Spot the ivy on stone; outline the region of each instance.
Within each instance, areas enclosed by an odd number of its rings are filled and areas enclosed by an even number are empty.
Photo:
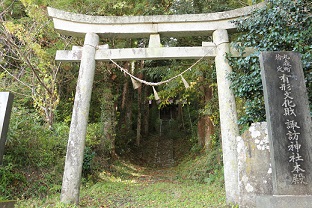
[[[260,66],[258,57],[261,51],[295,51],[301,53],[302,57],[302,63],[309,95],[310,104],[312,100],[312,15],[311,6],[312,2],[308,0],[268,0],[264,7],[254,11],[249,18],[244,17],[234,22],[241,33],[232,45],[241,52],[247,47],[253,47],[257,51],[247,57],[237,58],[228,57],[229,61],[233,68],[233,72],[228,76],[232,82],[232,88],[236,97],[240,99],[240,103],[242,103],[243,112],[240,117],[239,124],[243,125],[247,125],[254,122],[265,120],[265,113],[260,70]]]

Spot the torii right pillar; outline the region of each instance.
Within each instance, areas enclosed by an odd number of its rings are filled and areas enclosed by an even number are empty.
[[[232,72],[232,69],[228,62],[226,58],[226,54],[230,51],[229,39],[227,30],[216,30],[213,34],[213,41],[216,46],[216,55],[215,60],[217,77],[218,91],[219,101],[220,123],[221,127],[222,147],[223,153],[224,173],[225,187],[227,203],[238,203],[238,174],[237,170],[238,166],[237,158],[236,139],[239,134],[238,126],[237,121],[237,115],[235,99],[233,92],[230,88],[230,81],[227,77],[230,72]]]

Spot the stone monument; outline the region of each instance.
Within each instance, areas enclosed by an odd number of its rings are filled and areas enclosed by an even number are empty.
[[[12,107],[13,101],[13,94],[8,92],[0,92],[0,165],[2,165],[4,152],[4,148],[6,140],[6,137],[8,130],[10,115]]]
[[[272,169],[273,196],[259,196],[257,199],[257,207],[272,207],[277,208],[281,207],[285,208],[290,207],[312,207],[312,141],[311,120],[308,100],[302,67],[301,63],[300,54],[295,52],[262,52],[260,56],[261,73],[264,91],[264,95],[268,128],[268,133],[270,144],[270,149]]]

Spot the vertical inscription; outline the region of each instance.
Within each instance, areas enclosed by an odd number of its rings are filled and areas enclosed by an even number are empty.
[[[273,194],[290,195],[311,194],[311,161],[312,142],[311,121],[308,101],[301,63],[300,54],[293,52],[262,52],[260,58],[261,71],[266,109],[266,114],[268,125],[268,135],[269,135],[273,175]]]
[[[284,124],[284,128],[286,128],[286,136],[288,143],[287,147],[287,151],[290,153],[288,162],[291,164],[292,170],[290,170],[292,177],[291,184],[307,184],[305,173],[306,170],[301,166],[304,160],[300,152],[301,145],[300,140],[300,127],[297,122],[296,105],[297,100],[294,100],[291,83],[295,84],[297,77],[292,74],[291,57],[286,54],[282,55],[278,53],[275,55],[275,59],[278,64],[276,70],[277,70],[280,83],[279,89],[283,95],[283,102],[281,106],[282,108],[283,115],[286,120]]]

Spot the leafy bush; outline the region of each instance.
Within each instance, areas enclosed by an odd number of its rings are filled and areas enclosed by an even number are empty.
[[[18,188],[15,186],[18,184],[23,184],[25,181],[25,177],[21,174],[16,171],[14,165],[11,163],[10,163],[5,166],[0,166],[0,179],[1,177],[0,190],[1,197],[0,200],[3,196],[3,199],[8,199],[12,197],[13,197],[13,195],[14,191],[18,191]]]
[[[195,156],[195,158],[186,158],[178,167],[179,171],[178,172],[178,177],[184,180],[193,180],[201,183],[214,184],[218,186],[223,187],[224,183],[223,169],[222,158],[222,153],[220,145],[218,149],[216,146],[215,150],[208,152],[203,152],[199,155]]]
[[[86,147],[84,152],[84,156],[82,170],[83,175],[87,175],[91,173],[92,169],[92,160],[93,160],[95,156],[95,152],[93,151],[92,150],[90,147]]]
[[[62,126],[62,124],[56,124],[54,129],[50,129],[42,124],[44,123],[36,113],[26,109],[20,108],[14,108],[12,116],[10,123],[10,129],[9,133],[6,147],[7,151],[7,159],[12,159],[9,162],[20,165],[24,167],[30,166],[40,168],[45,168],[49,167],[59,161],[59,155],[65,155],[65,147],[66,147],[69,129],[67,126]]]
[[[0,195],[1,195],[7,198],[21,197],[26,198],[33,196],[43,196],[50,192],[54,193],[60,191],[61,178],[63,170],[64,160],[69,129],[65,124],[55,124],[54,128],[50,129],[46,127],[40,117],[33,111],[22,108],[17,108],[13,108],[10,124],[10,128],[7,141],[5,148],[4,162],[3,167],[0,167],[1,180],[0,185]]]
[[[43,197],[48,194],[60,192],[61,187],[64,163],[69,130],[68,124],[63,123],[55,123],[52,129],[46,126],[39,115],[34,111],[19,107],[14,107],[12,113],[10,124],[10,128],[5,149],[4,163],[0,170],[1,181],[0,184],[0,194],[5,198],[15,198],[13,197],[26,198],[37,196]],[[86,146],[84,156],[83,171],[83,175],[86,176],[94,171],[96,165],[100,166],[100,164],[95,164],[94,159],[97,154],[101,157],[110,154],[106,151],[108,144],[105,143],[102,132],[102,123],[89,124],[86,140]],[[103,159],[96,163],[103,162]]]
[[[303,68],[307,82],[307,87],[309,94],[310,103],[312,103],[312,32],[311,1],[305,0],[268,0],[266,6],[253,12],[250,17],[235,21],[238,30],[242,32],[239,36],[237,40],[233,45],[241,52],[247,47],[252,47],[256,49],[256,52],[244,58],[229,58],[230,62],[233,67],[233,73],[228,76],[232,82],[232,87],[236,96],[245,102],[244,109],[245,113],[239,120],[240,124],[245,125],[250,123],[264,120],[265,114],[262,87],[259,62],[258,58],[260,51],[296,51],[302,54],[302,62]]]
[[[64,123],[55,123],[52,128],[48,128],[40,116],[34,111],[20,107],[14,107],[12,111],[7,142],[5,149],[4,163],[0,170],[1,181],[0,182],[0,194],[5,198],[15,198],[13,197],[26,198],[37,196],[43,197],[48,194],[60,192],[68,138],[69,130],[68,124]],[[109,142],[103,138],[103,127],[102,123],[95,123],[89,125],[87,130],[86,145],[84,156],[83,171],[83,176],[87,176],[94,170],[103,165],[109,157]],[[94,162],[96,156],[100,157]]]

